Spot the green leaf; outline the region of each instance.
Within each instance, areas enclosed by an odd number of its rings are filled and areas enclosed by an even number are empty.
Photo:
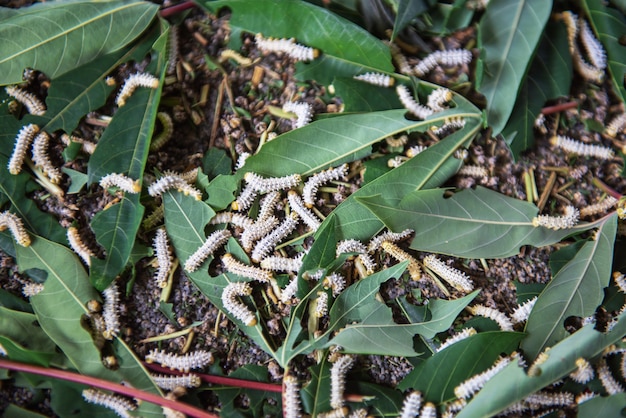
[[[88,163],[89,183],[97,182],[105,175],[113,173],[122,173],[135,180],[142,179],[149,150],[149,146],[158,107],[163,79],[158,89],[138,88],[123,107],[119,108],[105,131]],[[90,224],[100,245],[105,249],[106,255],[104,260],[92,258],[90,277],[94,285],[102,291],[126,267],[143,215],[144,208],[140,203],[138,194],[127,194],[120,202],[95,215]],[[166,63],[165,47],[161,47],[146,71],[163,74]]]
[[[626,405],[626,393],[622,392],[606,397],[597,397],[589,400],[578,405],[578,416],[582,417],[591,418],[618,417],[623,415],[624,409],[624,405]]]
[[[487,382],[483,388],[473,398],[458,414],[457,418],[467,418],[493,416],[512,404],[564,377],[576,369],[576,360],[581,357],[587,359],[591,359],[601,353],[608,346],[621,340],[626,333],[626,311],[617,317],[617,321],[610,332],[604,333],[595,330],[593,324],[587,325],[552,347],[546,361],[541,364],[541,373],[537,376],[528,376],[525,370],[518,365],[516,361],[512,362]]]
[[[60,245],[37,236],[29,247],[17,247],[17,261],[21,271],[33,268],[37,268],[47,272],[47,278],[44,285],[44,290],[30,299],[41,328],[64,353],[74,368],[83,374],[119,383],[124,380],[136,388],[160,395],[160,393],[147,372],[128,346],[119,339],[114,339],[114,348],[121,367],[115,371],[105,368],[91,335],[82,325],[81,318],[89,313],[86,307],[88,301],[101,299],[90,284],[81,262],[72,251]],[[158,408],[149,407],[154,411]]]
[[[394,88],[381,87],[350,78],[334,78],[333,85],[344,102],[344,112],[371,112],[402,108],[402,105]]]
[[[298,173],[302,175],[310,175],[326,168],[362,158],[370,154],[372,145],[386,137],[411,129],[429,126],[432,122],[443,121],[443,116],[426,121],[412,121],[404,118],[405,110],[390,110],[361,114],[354,114],[319,120],[301,128],[283,134],[263,146],[258,153],[248,158],[244,166],[238,173],[252,171],[264,176],[282,176]]]
[[[332,409],[330,405],[330,373],[331,365],[328,361],[328,356],[324,356],[319,363],[309,368],[311,378],[307,384],[302,387],[301,394],[303,407],[304,411],[312,416],[316,416],[320,413]]]
[[[520,246],[529,245],[539,247],[553,244],[572,234],[581,232],[598,226],[602,221],[579,224],[570,229],[555,230],[532,226],[532,220],[538,213],[537,207],[525,201],[515,199],[483,187],[474,189],[466,189],[456,193],[452,197],[444,198],[444,189],[418,190],[409,194],[399,203],[395,200],[386,200],[380,196],[360,197],[356,199],[375,214],[390,230],[399,231],[408,228],[414,229],[416,233],[410,247],[420,251],[444,254],[467,258],[503,258],[518,254]]]
[[[41,365],[47,367],[53,357],[57,356],[55,344],[40,327],[36,325],[37,318],[34,314],[12,310],[0,306],[0,344],[6,351],[11,360]]]
[[[230,174],[232,171],[232,160],[226,153],[226,151],[218,148],[209,148],[202,159],[202,171],[211,179],[221,174],[226,175]]]
[[[323,222],[330,222],[329,218],[336,218],[338,240],[349,239],[368,240],[375,234],[383,228],[383,223],[372,213],[358,202],[358,198],[380,194],[395,205],[401,201],[405,195],[416,190],[432,188],[441,185],[459,169],[462,163],[454,157],[454,152],[462,146],[468,146],[481,125],[479,119],[470,119],[469,114],[465,128],[450,135],[403,164],[367,184],[350,196],[335,209]]]
[[[237,189],[237,179],[233,176],[220,174],[211,181],[205,189],[208,195],[207,203],[215,210],[222,210],[226,208],[235,200],[234,193]]]
[[[65,174],[67,174],[70,179],[70,186],[67,192],[69,194],[73,194],[77,193],[86,185],[88,180],[88,176],[81,172],[65,167],[63,167],[62,170]]]
[[[604,218],[594,239],[587,241],[570,261],[558,271],[539,296],[528,319],[525,330],[528,335],[521,344],[525,353],[531,360],[548,347],[565,338],[569,334],[564,326],[564,320],[571,316],[587,317],[593,314],[604,298],[604,288],[608,286],[612,270],[613,247],[615,239],[617,224],[617,215]]]
[[[319,229],[315,240],[308,253],[304,256],[301,271],[316,271],[322,268],[327,268],[336,258],[336,244],[337,244],[335,224],[335,220],[334,218],[324,223]]]
[[[614,89],[624,104],[626,101],[626,87],[624,78],[626,75],[626,47],[623,42],[623,36],[626,31],[626,19],[623,14],[613,9],[609,8],[601,2],[593,1],[582,1],[582,5],[586,13],[589,17],[591,26],[601,42],[606,49],[608,68],[610,72]]]
[[[432,26],[428,28],[428,30],[441,36],[446,35],[461,29],[466,28],[470,25],[471,20],[474,15],[474,10],[466,6],[466,0],[456,0],[453,4],[438,3],[431,14],[432,22]]]
[[[399,383],[398,388],[402,390],[417,390],[421,391],[426,400],[436,403],[440,403],[452,400],[455,396],[454,388],[465,380],[474,375],[482,372],[492,366],[501,353],[509,354],[517,348],[519,342],[525,334],[518,333],[497,331],[479,333],[462,340],[435,354],[420,364]]]
[[[32,185],[30,177],[25,171],[17,175],[10,174],[7,168],[8,162],[8,158],[0,154],[0,195],[6,197],[11,203],[11,211],[20,217],[23,221],[25,228],[31,232],[59,242],[66,242],[65,233],[65,229],[61,227],[56,218],[49,213],[42,212],[37,206],[35,202],[26,196]]]
[[[229,26],[233,32],[230,39],[239,41],[240,31],[246,31],[254,34],[261,33],[266,37],[285,38],[295,38],[297,42],[321,50],[321,56],[309,63],[298,63],[296,76],[301,80],[314,79],[323,84],[331,84],[333,77],[349,77],[360,72],[372,71],[383,72],[393,72],[389,50],[385,44],[362,28],[347,20],[322,8],[309,3],[292,0],[226,0],[222,1],[202,1],[198,3],[204,8],[216,12],[226,6],[233,11]]]
[[[104,290],[126,266],[135,241],[135,236],[143,219],[144,208],[139,202],[139,195],[133,194],[122,198],[120,202],[96,214],[92,219],[90,225],[96,236],[97,241],[106,251],[106,257],[102,259],[91,257],[90,279],[95,287],[100,290]]]
[[[393,27],[393,31],[391,36],[391,40],[394,40],[398,34],[400,32],[415,18],[429,9],[435,1],[432,0],[398,0],[397,12]]]
[[[381,283],[393,277],[399,278],[408,263],[404,262],[372,275],[367,278],[351,286],[340,295],[332,306],[329,313],[330,318],[329,329],[340,331],[326,345],[341,345],[346,352],[352,353],[406,356],[413,356],[417,355],[413,348],[413,338],[416,334],[420,334],[426,338],[431,338],[437,333],[447,329],[452,323],[460,311],[477,295],[478,291],[457,300],[451,301],[435,300],[428,305],[432,315],[430,320],[421,323],[403,324],[398,324],[393,321],[391,309],[375,298]]]
[[[118,50],[139,36],[153,20],[158,10],[158,5],[140,1],[54,1],[17,9],[0,8],[0,40],[3,40],[3,48],[0,54],[0,85],[19,83],[22,79],[23,70],[28,67],[43,71],[51,80],[99,57]]]
[[[536,55],[532,63],[527,76],[520,90],[512,113],[515,117],[510,118],[502,132],[516,159],[520,157],[521,152],[531,147],[534,143],[534,122],[541,111],[547,100],[568,95],[572,78],[572,66],[566,30],[563,24],[559,22],[551,22],[544,32]]]
[[[487,120],[495,135],[500,133],[504,127],[513,109],[517,95],[540,39],[541,34],[552,10],[552,0],[492,0],[489,4],[479,24],[478,41],[482,51],[479,64],[483,69],[482,78],[476,89],[484,95],[487,101]]]

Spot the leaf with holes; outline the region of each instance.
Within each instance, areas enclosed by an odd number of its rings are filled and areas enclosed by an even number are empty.
[[[604,218],[594,238],[587,241],[576,253],[574,257],[557,272],[539,296],[528,319],[525,330],[528,335],[522,343],[522,348],[529,358],[534,358],[546,348],[550,347],[567,336],[569,332],[565,329],[564,322],[570,316],[586,317],[592,315],[604,297],[604,289],[609,283],[612,272],[611,268],[618,216],[614,215]],[[558,257],[558,252],[553,255]]]
[[[601,221],[582,223],[568,229],[555,230],[532,226],[532,220],[538,213],[537,207],[525,201],[515,199],[483,187],[461,191],[448,198],[444,197],[444,189],[418,190],[406,195],[403,201],[387,200],[380,196],[360,197],[357,200],[371,211],[389,228],[394,231],[401,231],[408,228],[416,230],[411,248],[421,251],[444,254],[467,258],[502,258],[518,254],[520,246],[529,245],[539,247],[556,243],[567,236],[599,226]]]
[[[231,41],[239,40],[241,30],[254,34],[261,33],[266,37],[283,38],[295,38],[297,42],[309,47],[317,48],[322,52],[320,57],[306,64],[298,63],[296,76],[301,80],[314,79],[323,84],[330,84],[333,77],[345,76],[350,77],[360,72],[374,71],[393,72],[389,49],[383,42],[355,24],[321,7],[305,2],[290,0],[257,0],[252,2],[247,0],[227,0],[223,1],[201,1],[200,5],[214,13],[227,6],[233,13],[229,24],[232,31]],[[231,42],[233,48],[240,48]]]

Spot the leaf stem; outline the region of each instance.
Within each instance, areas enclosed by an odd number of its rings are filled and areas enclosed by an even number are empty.
[[[578,106],[578,102],[574,101],[570,101],[570,102],[563,103],[551,106],[549,106],[542,108],[541,113],[545,115],[556,113],[558,113],[562,111],[574,108]]]
[[[193,406],[180,402],[163,398],[163,397],[127,386],[104,380],[95,377],[83,375],[68,371],[48,368],[1,359],[0,360],[0,368],[34,374],[73,382],[91,386],[129,396],[175,410],[196,418],[219,418],[218,415],[204,411]]]
[[[160,11],[160,16],[164,18],[168,17],[189,9],[196,7],[194,2],[189,0],[173,6],[165,8]]]

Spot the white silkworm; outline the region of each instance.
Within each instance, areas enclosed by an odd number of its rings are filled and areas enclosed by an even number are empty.
[[[597,367],[597,371],[598,377],[602,385],[606,392],[610,395],[614,395],[625,391],[624,387],[615,379],[611,372],[605,359],[604,358],[599,361]]]
[[[33,94],[19,87],[15,86],[7,86],[5,89],[8,95],[12,97],[24,106],[28,112],[33,115],[39,116],[43,116],[46,111],[46,107],[42,100]]]
[[[187,388],[192,388],[200,386],[201,382],[201,378],[197,375],[193,374],[171,375],[161,375],[151,374],[151,376],[156,385],[163,389],[171,391],[176,389],[180,387]]]
[[[4,231],[8,228],[16,241],[20,245],[24,247],[28,247],[31,243],[31,239],[23,224],[22,219],[16,215],[8,211],[3,211],[5,212],[0,213],[0,231]]]
[[[400,418],[413,418],[418,415],[420,410],[423,398],[421,391],[413,391],[405,397],[402,408],[400,412]]]
[[[473,314],[477,316],[482,316],[491,319],[496,322],[502,331],[513,331],[513,325],[510,319],[505,314],[500,311],[496,309],[492,308],[479,304],[467,308]]]
[[[192,369],[200,369],[213,363],[213,356],[211,352],[204,350],[194,351],[181,356],[161,350],[154,349],[149,352],[145,359],[147,363],[158,363],[165,367],[187,373]]]
[[[90,266],[90,258],[96,255],[91,250],[91,249],[85,245],[80,236],[78,229],[75,227],[69,227],[67,231],[67,238],[71,248],[85,263],[88,266]]]
[[[234,258],[233,254],[226,253],[221,259],[224,266],[228,272],[264,283],[269,282],[273,279],[273,273],[267,270],[245,264]]]
[[[173,188],[187,196],[188,194],[198,200],[202,200],[202,193],[197,189],[188,183],[184,178],[179,175],[169,174],[171,175],[166,175],[160,178],[149,186],[148,191],[149,195],[153,197],[160,196],[168,190]]]
[[[453,95],[449,89],[445,88],[437,88],[430,93],[427,99],[427,106],[436,112],[442,111],[446,109],[444,105],[452,99]]]
[[[459,398],[468,399],[481,389],[485,384],[489,380],[510,363],[510,358],[506,357],[500,357],[495,363],[495,364],[483,372],[471,377],[463,382],[454,389],[454,394]]]
[[[567,392],[562,392],[550,393],[543,391],[542,391],[531,394],[524,398],[524,402],[526,402],[533,409],[537,409],[541,407],[550,406],[554,406],[565,407],[574,404],[574,394]]]
[[[571,228],[577,224],[579,217],[579,210],[572,206],[567,206],[564,211],[564,215],[560,216],[538,215],[532,219],[532,225],[536,227],[542,226],[543,227],[555,230]]]
[[[413,71],[406,58],[402,53],[399,47],[395,44],[390,42],[386,42],[390,49],[391,56],[393,61],[401,74],[408,75],[412,75]]]
[[[285,218],[283,222],[278,225],[271,233],[267,235],[257,242],[251,255],[252,260],[258,263],[269,254],[280,241],[291,233],[296,227],[299,221],[298,215],[293,211],[290,215]]]
[[[71,135],[71,136],[65,133],[63,133],[60,138],[63,144],[67,147],[73,142],[81,144],[81,147],[84,152],[90,155],[94,153],[96,146],[97,145],[93,143],[77,136]]]
[[[159,84],[159,79],[152,75],[147,73],[136,73],[127,77],[122,86],[116,98],[116,105],[120,107],[124,106],[137,87],[142,87],[154,89],[158,88]]]
[[[252,204],[258,193],[249,183],[242,190],[237,199],[233,202],[231,206],[233,210],[238,211],[243,210],[247,210]]]
[[[295,129],[300,128],[309,124],[312,118],[313,114],[313,110],[311,105],[305,102],[287,102],[283,105],[282,110],[286,112],[291,112],[296,115],[296,119],[293,125]]]
[[[102,315],[105,325],[105,329],[102,334],[106,339],[111,340],[113,337],[118,335],[120,330],[119,313],[119,291],[117,285],[113,282],[102,292],[104,300],[102,311]]]
[[[35,295],[39,293],[44,290],[44,286],[42,283],[28,282],[23,284],[22,290],[22,294],[26,297],[30,297]]]
[[[125,398],[107,393],[94,389],[86,389],[82,391],[83,398],[89,403],[103,406],[114,411],[119,416],[123,418],[132,418],[131,414],[128,412],[136,409],[136,404]]]
[[[278,191],[274,191],[269,193],[262,198],[260,202],[258,215],[257,218],[257,223],[268,218],[271,216],[274,210],[281,199],[280,193]]]
[[[579,24],[580,30],[579,34],[581,43],[587,54],[592,65],[600,70],[604,70],[606,67],[606,54],[603,46],[593,33],[588,23],[583,19],[579,19]]]
[[[278,256],[270,256],[263,259],[260,264],[261,268],[270,270],[275,271],[294,272],[298,272],[302,264],[302,259],[305,253],[301,253],[295,258],[284,257]]]
[[[332,290],[333,297],[337,297],[346,287],[346,280],[341,274],[337,273],[333,273],[327,276],[326,276],[323,282],[324,287]]]
[[[344,395],[346,375],[354,363],[354,358],[346,355],[347,356],[342,356],[334,362],[331,368],[331,393],[330,404],[332,408],[337,409],[344,407]]]
[[[429,108],[418,103],[410,92],[407,86],[403,85],[399,85],[396,87],[396,91],[401,102],[406,109],[415,116],[420,119],[425,119],[434,113],[432,109]]]
[[[610,148],[599,145],[586,144],[565,136],[558,135],[553,137],[550,141],[551,144],[569,153],[582,156],[592,157],[605,160],[613,158],[615,152]]]
[[[139,180],[134,180],[123,174],[116,173],[112,173],[104,176],[100,179],[99,183],[102,188],[107,189],[111,187],[116,187],[125,192],[135,194],[141,192],[141,186]]]
[[[291,302],[292,298],[296,296],[298,289],[298,280],[297,276],[292,278],[288,284],[282,291],[280,297],[281,302],[288,304]]]
[[[544,351],[540,353],[530,366],[527,371],[527,375],[533,377],[539,376],[541,373],[541,365],[549,359],[549,355],[550,347],[547,347]]]
[[[515,324],[525,322],[528,318],[538,298],[539,297],[535,296],[517,307],[511,315],[512,322]]]
[[[50,138],[47,132],[42,131],[34,137],[32,148],[32,159],[35,165],[40,168],[53,184],[59,184],[62,177],[61,171],[53,165],[48,156],[49,142]]]
[[[462,49],[453,49],[455,50],[441,51],[436,51],[430,54],[420,61],[413,69],[413,73],[418,77],[422,77],[439,65],[450,66],[461,65],[470,63],[472,59],[472,54],[470,51]]]
[[[275,216],[270,216],[266,218],[261,220],[260,220],[249,226],[245,229],[241,235],[240,240],[242,246],[246,251],[250,251],[254,245],[254,242],[259,239],[272,232],[273,229],[279,224],[279,220]]]
[[[15,138],[15,145],[8,164],[8,169],[11,174],[16,175],[20,173],[22,168],[23,162],[26,157],[26,153],[32,142],[35,136],[39,131],[39,126],[34,124],[24,125]]]
[[[569,377],[576,382],[582,384],[589,382],[593,378],[595,374],[593,368],[589,362],[581,357],[576,360],[576,364],[577,368],[574,372],[570,373]]]
[[[327,315],[328,311],[328,294],[324,291],[318,291],[316,300],[314,314],[317,318],[321,318]]]
[[[343,253],[350,253],[354,252],[359,254],[357,258],[362,262],[366,269],[368,274],[371,274],[375,271],[376,267],[374,260],[370,257],[364,244],[357,240],[351,239],[347,239],[337,243],[336,254],[338,256]]]
[[[168,57],[167,74],[170,74],[174,72],[176,68],[178,57],[179,59],[179,27],[175,25],[171,25],[169,29],[170,29],[168,43]]]
[[[421,412],[420,410],[419,418],[437,418],[437,410],[435,406],[432,402],[426,402],[422,408]]]
[[[406,229],[398,233],[395,233],[388,230],[371,239],[368,244],[367,251],[371,253],[379,249],[382,243],[386,241],[395,243],[404,239],[411,235],[415,231],[412,229]]]
[[[319,57],[319,50],[296,43],[294,38],[286,39],[266,38],[260,33],[255,36],[255,41],[259,49],[266,53],[273,52],[283,53],[296,61],[309,61]]]
[[[169,274],[172,267],[172,261],[170,249],[165,228],[159,228],[157,231],[153,241],[153,245],[158,264],[158,268],[155,274],[154,279],[159,288],[166,288]]]
[[[218,230],[209,235],[201,247],[200,247],[185,261],[184,269],[188,272],[196,271],[202,263],[227,241],[232,235],[229,230]]]
[[[437,350],[439,352],[450,346],[471,336],[477,333],[474,328],[470,327],[471,328],[465,328],[459,332],[452,336],[448,338],[441,344]]]
[[[419,154],[427,149],[427,147],[422,145],[418,145],[418,146],[411,147],[407,150],[405,154],[408,158],[412,158]]]
[[[305,224],[313,231],[317,231],[317,230],[321,224],[321,222],[316,215],[311,212],[307,207],[305,207],[304,203],[296,191],[290,190],[288,193],[288,198],[289,204],[292,210],[297,213]]]
[[[366,83],[383,87],[390,87],[394,85],[395,79],[387,74],[371,72],[367,72],[367,73],[359,75],[352,77],[357,80],[362,81]]]
[[[235,165],[234,170],[237,171],[242,168],[245,164],[246,160],[251,156],[251,154],[247,152],[241,152],[238,157]]]
[[[247,326],[253,326],[257,324],[257,319],[254,313],[250,311],[246,305],[236,299],[236,296],[247,296],[251,295],[252,289],[248,283],[244,282],[235,282],[233,283],[229,283],[224,289],[221,297],[224,308],[236,318],[242,321]]]
[[[459,170],[457,174],[477,178],[486,178],[489,174],[486,168],[480,166],[472,165],[463,165]]]
[[[462,292],[471,292],[474,287],[469,276],[459,270],[447,265],[433,254],[426,256],[423,260],[423,264],[453,287]]]
[[[318,188],[323,184],[335,180],[345,179],[347,175],[348,167],[347,163],[335,168],[331,168],[314,174],[308,178],[304,185],[302,193],[303,200],[305,205],[310,208],[314,206],[314,201]]]
[[[267,193],[275,191],[285,190],[296,187],[301,182],[301,177],[299,174],[295,174],[282,177],[274,177],[264,178],[252,172],[248,172],[243,176],[246,183],[256,191],[260,193]]]
[[[282,398],[284,407],[284,418],[298,418],[302,416],[301,402],[299,394],[300,390],[297,378],[291,375],[287,375],[283,380],[284,390]]]
[[[619,133],[623,131],[626,126],[626,113],[621,113],[612,119],[607,125],[605,129],[605,133],[609,136],[614,138]]]
[[[618,200],[612,196],[608,195],[601,201],[597,203],[590,205],[584,207],[580,209],[580,217],[586,217],[591,216],[599,213],[603,213],[615,206],[617,204]]]

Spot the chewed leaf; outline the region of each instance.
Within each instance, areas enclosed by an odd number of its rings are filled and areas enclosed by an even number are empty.
[[[319,49],[322,53],[320,57],[307,64],[298,66],[299,79],[314,79],[321,83],[329,84],[335,76],[351,76],[362,70],[390,72],[393,68],[388,47],[364,29],[325,9],[309,3],[297,1],[283,1],[278,8],[273,0],[259,0],[252,2],[244,0],[229,0],[227,1],[208,1],[200,2],[201,6],[215,12],[226,6],[233,11],[230,26],[234,33],[231,37],[232,41],[239,38],[237,32],[246,31],[254,34],[261,33],[266,37],[283,38],[294,38],[297,42],[306,46]],[[235,44],[232,48],[239,48]]]
[[[75,2],[55,2],[43,3],[19,9],[0,8],[0,38],[13,40],[4,44],[0,58],[0,85],[22,82],[22,71],[27,67],[39,69],[52,79],[91,61],[99,56],[118,50],[141,34],[152,21],[158,10],[158,5],[142,2],[112,1],[104,2],[79,1]]]
[[[455,193],[451,198],[444,198],[444,190],[436,189],[416,191],[407,195],[399,204],[387,202],[379,196],[364,197],[356,199],[371,211],[389,228],[394,231],[401,231],[408,228],[417,231],[410,247],[420,251],[445,254],[467,258],[501,258],[517,255],[522,245],[532,245],[538,247],[553,244],[572,234],[577,233],[599,226],[599,221],[579,224],[572,228],[557,230],[533,226],[532,220],[538,213],[537,207],[527,202],[512,198],[482,187],[478,187],[474,190],[468,189]]]
[[[536,357],[541,351],[566,337],[568,333],[564,326],[564,320],[571,316],[586,317],[593,314],[604,297],[603,289],[609,284],[611,273],[611,267],[617,223],[617,215],[604,219],[594,239],[588,241],[582,246],[571,260],[559,269],[540,295],[531,313],[525,331],[529,334],[522,344],[525,353],[531,358]]]

